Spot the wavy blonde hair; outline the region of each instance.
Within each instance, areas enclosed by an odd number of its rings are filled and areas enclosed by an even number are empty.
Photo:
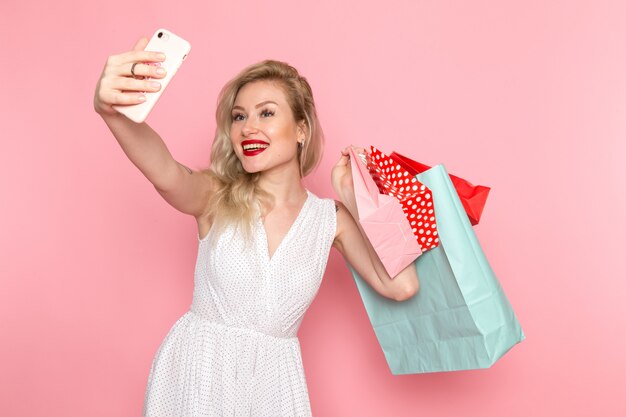
[[[213,223],[212,228],[222,228],[229,223],[242,227],[246,236],[250,237],[257,208],[265,215],[273,206],[273,201],[270,195],[257,186],[261,173],[247,173],[234,151],[230,137],[230,130],[232,122],[232,109],[238,93],[243,86],[251,82],[260,81],[270,81],[275,83],[284,93],[296,123],[304,122],[305,138],[302,146],[298,146],[298,157],[301,179],[315,169],[322,157],[324,137],[318,118],[311,88],[306,78],[301,76],[295,68],[284,62],[272,60],[265,60],[247,67],[223,87],[218,98],[216,113],[217,126],[210,156],[211,166],[206,172],[214,180],[215,190],[208,202],[206,213]]]

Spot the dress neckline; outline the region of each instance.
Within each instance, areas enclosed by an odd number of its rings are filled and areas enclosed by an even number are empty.
[[[267,262],[271,264],[276,257],[282,249],[286,241],[288,241],[297,225],[302,222],[302,219],[306,210],[309,205],[312,198],[312,193],[306,188],[307,197],[300,210],[296,218],[293,222],[289,228],[287,232],[283,237],[276,248],[273,254],[270,257],[269,250],[269,244],[266,231],[260,215],[257,216],[257,224],[259,227],[262,236],[262,240],[264,244],[264,249],[263,249]]]

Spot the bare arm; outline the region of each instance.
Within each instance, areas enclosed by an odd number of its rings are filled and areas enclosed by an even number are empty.
[[[417,293],[419,286],[419,282],[414,262],[408,266],[392,279],[387,272],[359,223],[342,203],[338,203],[337,221],[338,227],[337,234],[334,245],[365,281],[376,291],[383,296],[399,301],[407,300]]]
[[[162,59],[154,52],[143,51],[148,39],[143,37],[135,46],[132,51],[109,57],[97,86],[94,98],[94,109],[103,119],[132,163],[141,171],[168,203],[181,212],[193,215],[197,218],[202,215],[212,188],[208,175],[185,167],[174,159],[160,136],[146,123],[135,123],[113,109],[112,105],[128,105],[141,103],[142,91],[158,91],[160,87],[151,85],[152,81],[136,79],[131,76],[130,69],[134,62],[158,62]],[[157,73],[158,66],[138,64],[135,67],[135,74],[156,79],[162,78],[164,74]]]
[[[337,215],[337,233],[334,245],[367,283],[376,291],[383,296],[399,301],[407,300],[417,293],[419,286],[419,281],[414,263],[413,262],[392,279],[387,272],[365,233],[356,218],[358,218],[353,188],[351,181],[350,164],[346,152],[342,156],[338,164],[333,169],[333,187],[344,203],[337,203],[338,210]]]

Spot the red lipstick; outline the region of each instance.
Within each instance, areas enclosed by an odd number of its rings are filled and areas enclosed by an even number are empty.
[[[252,139],[241,141],[241,145],[243,149],[243,154],[246,156],[254,156],[259,154],[264,151],[268,146],[269,148],[269,143],[260,140]]]

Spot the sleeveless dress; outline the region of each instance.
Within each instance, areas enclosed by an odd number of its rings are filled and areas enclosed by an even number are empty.
[[[336,231],[336,211],[333,199],[322,199],[307,190],[307,198],[296,219],[270,259],[266,233],[259,216],[255,222],[252,242],[247,242],[233,226],[229,226],[218,236],[213,236],[212,228],[205,238],[200,239],[194,279],[193,299],[189,310],[174,323],[156,352],[149,374],[142,416],[147,417],[253,416],[257,417],[312,416],[297,332],[306,311],[319,289]]]

